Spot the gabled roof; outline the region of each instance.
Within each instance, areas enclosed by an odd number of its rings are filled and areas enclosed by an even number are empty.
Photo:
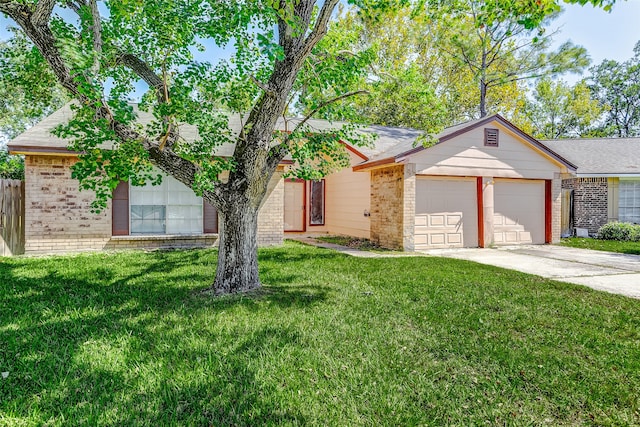
[[[50,133],[56,126],[68,122],[73,116],[71,104],[67,104],[9,142],[8,146],[11,153],[27,154],[31,153],[74,154],[67,149],[68,141],[55,136]],[[368,159],[400,143],[411,143],[424,132],[412,129],[377,126],[370,126],[357,130],[363,133],[375,133],[377,137],[371,146],[356,146],[345,141],[350,149],[363,158]],[[334,122],[312,119],[307,121],[307,125],[312,129],[323,130],[338,129],[346,123],[342,122]],[[197,127],[185,124],[180,127],[181,135],[188,141],[195,141],[198,137]],[[303,119],[297,118],[289,118],[285,120],[280,118],[275,127],[280,130],[292,130]],[[229,128],[237,135],[242,127],[242,118],[239,114],[229,115]],[[153,120],[153,116],[147,112],[138,110],[137,105],[133,105],[135,111],[138,116],[138,122],[145,127]],[[220,156],[232,156],[234,148],[234,144],[226,144],[216,149],[216,154]]]
[[[447,128],[434,137],[437,145],[457,136],[483,126],[494,121],[496,121],[541,151],[565,166],[571,170],[575,170],[576,166],[562,156],[547,147],[534,138],[524,132],[507,120],[495,113],[494,115],[455,125]],[[416,139],[411,141],[407,140],[395,145],[388,150],[360,164],[353,167],[354,171],[362,170],[387,164],[399,163],[407,158],[428,148],[421,145],[416,145]]]
[[[540,142],[552,150],[569,159],[578,166],[577,171],[577,176],[614,176],[633,175],[640,176],[640,138],[594,138],[592,139],[574,139],[544,140]]]

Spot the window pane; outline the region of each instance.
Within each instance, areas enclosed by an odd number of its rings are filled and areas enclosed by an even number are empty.
[[[153,186],[149,184],[142,187],[130,186],[130,220],[131,234],[201,234],[203,230],[203,211],[202,198],[195,195],[192,190],[172,177],[164,175],[161,186]]]
[[[623,222],[640,223],[640,180],[627,180],[621,179],[619,185],[619,220]]]
[[[310,181],[311,188],[310,195],[310,225],[324,225],[324,180],[319,181]]]

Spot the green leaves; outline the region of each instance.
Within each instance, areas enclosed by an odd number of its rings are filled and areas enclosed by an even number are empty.
[[[284,141],[288,144],[289,151],[295,164],[285,173],[285,177],[293,177],[308,180],[316,180],[350,166],[350,158],[342,142],[347,142],[353,145],[360,146],[370,145],[375,138],[375,134],[359,132],[360,126],[352,124],[336,124],[335,128],[327,130],[318,130],[309,125],[302,125],[289,134],[284,132],[276,134],[277,139]]]
[[[9,139],[14,137],[60,107],[66,102],[67,98],[53,76],[42,56],[20,31],[14,30],[11,38],[5,42],[0,42],[0,107],[0,141],[3,136]]]
[[[13,156],[8,154],[6,147],[0,147],[0,179],[13,179],[24,180],[24,159],[20,156]]]
[[[605,120],[599,132],[605,136],[616,136],[621,137],[640,136],[640,41],[634,48],[634,56],[627,61],[620,63],[610,60],[606,60],[591,69],[590,87],[596,97],[607,109]]]
[[[587,136],[591,134],[603,111],[602,107],[598,101],[591,98],[591,93],[585,82],[580,82],[572,87],[561,81],[555,82],[546,77],[538,82],[533,93],[533,100],[528,102],[525,111],[527,118],[533,123],[532,132],[536,138],[549,139]]]

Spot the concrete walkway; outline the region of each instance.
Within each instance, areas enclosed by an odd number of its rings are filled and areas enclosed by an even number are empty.
[[[286,240],[292,240],[309,245],[338,251],[355,257],[366,258],[387,258],[391,257],[422,256],[426,256],[425,254],[417,252],[390,252],[392,253],[366,251],[345,246],[324,242],[321,241],[309,236],[294,236],[296,237],[289,236]]]
[[[547,278],[586,286],[599,290],[623,295],[635,298],[640,298],[640,256],[548,245],[533,245],[529,246],[521,246],[501,247],[497,249],[477,249],[473,248],[457,249],[447,249],[423,251],[425,254],[473,261],[541,276]]]
[[[640,255],[631,255],[549,245],[512,246],[489,249],[466,248],[460,249],[437,249],[417,252],[391,253],[369,252],[334,244],[322,242],[308,236],[297,236],[290,239],[311,245],[331,249],[357,257],[374,258],[409,256],[438,256],[472,261],[541,276],[547,278],[586,286],[595,289],[640,299]]]

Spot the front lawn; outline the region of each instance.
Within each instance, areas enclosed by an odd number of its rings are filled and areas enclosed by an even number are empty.
[[[17,426],[131,426],[308,425],[344,426],[363,425],[640,425],[640,301],[469,262],[432,257],[360,259],[327,250],[288,243],[283,247],[260,250],[262,291],[254,295],[211,299],[198,294],[213,279],[216,251],[130,252],[44,258],[0,259],[0,415],[0,425]]]
[[[590,238],[565,238],[561,240],[560,245],[571,247],[597,250],[611,252],[630,254],[640,255],[640,242],[605,240]]]

